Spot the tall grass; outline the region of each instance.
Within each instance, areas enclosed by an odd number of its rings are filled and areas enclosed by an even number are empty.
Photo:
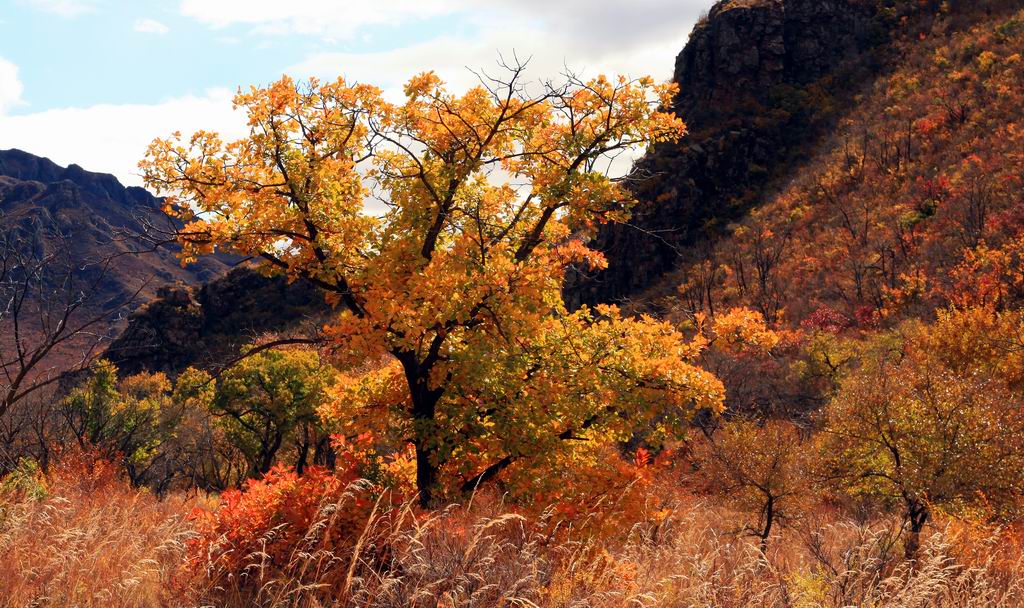
[[[215,551],[205,555],[188,555],[192,532],[187,514],[200,503],[175,496],[161,502],[118,481],[91,482],[86,474],[70,480],[45,480],[45,496],[23,490],[3,492],[0,502],[0,598],[10,606],[351,606],[383,608],[492,607],[564,608],[674,607],[923,607],[1024,606],[1024,551],[1017,532],[950,520],[934,525],[926,536],[918,560],[903,562],[897,521],[884,518],[858,523],[824,507],[772,538],[765,553],[755,541],[739,535],[740,517],[706,501],[675,491],[673,506],[659,511],[657,516],[609,535],[602,526],[556,520],[552,512],[529,515],[509,509],[497,497],[477,496],[472,504],[424,514],[409,505],[377,505],[356,540],[340,555],[329,550],[333,523],[349,507],[350,493],[325,504],[284,562],[269,563],[262,549],[249,554],[240,576],[218,572]],[[280,529],[268,531],[262,541],[269,549]]]
[[[593,537],[586,522],[556,522],[549,513],[530,517],[505,509],[499,500],[478,497],[475,504],[417,516],[409,505],[400,509],[400,517],[371,517],[354,552],[339,556],[317,549],[336,505],[328,505],[287,564],[275,571],[264,567],[258,554],[252,555],[252,568],[238,584],[203,590],[216,605],[248,606],[479,607],[501,606],[587,608],[712,606],[719,607],[839,607],[1024,606],[1024,553],[1007,531],[949,521],[931,530],[915,563],[903,562],[899,521],[883,519],[859,524],[826,510],[773,538],[766,553],[755,541],[735,534],[740,527],[737,516],[699,499],[683,498],[656,522],[641,522],[613,537]]]
[[[30,469],[20,480],[9,479],[0,493],[0,606],[73,606],[77,607],[146,606],[163,606],[175,603],[175,573],[184,555],[185,541],[192,533],[186,518],[194,502],[179,496],[161,502],[147,492],[135,490],[119,479],[114,471],[99,464],[95,467],[72,466],[43,478]]]

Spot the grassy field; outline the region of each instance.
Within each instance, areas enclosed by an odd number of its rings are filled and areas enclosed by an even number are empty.
[[[6,606],[228,606],[531,607],[708,606],[735,607],[806,606],[1024,606],[1024,540],[1020,529],[990,527],[941,518],[928,528],[918,560],[905,562],[899,542],[899,520],[878,517],[857,522],[825,507],[816,508],[771,538],[766,551],[739,531],[741,518],[663,479],[646,491],[658,510],[608,504],[602,515],[606,522],[582,521],[556,525],[554,513],[512,510],[490,495],[477,495],[471,504],[423,514],[407,504],[374,509],[362,524],[356,545],[342,554],[326,547],[338,514],[351,507],[344,496],[334,504],[324,504],[284,560],[270,549],[289,524],[283,521],[263,536],[264,549],[237,558],[245,564],[236,575],[225,575],[212,553],[197,553],[194,513],[217,508],[217,498],[176,495],[161,501],[122,482],[110,465],[80,461],[55,466],[47,476],[29,469],[6,479],[0,505],[0,596]]]

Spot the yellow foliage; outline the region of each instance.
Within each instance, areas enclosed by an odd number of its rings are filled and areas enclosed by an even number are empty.
[[[667,111],[676,88],[650,80],[600,77],[541,86],[536,94],[527,94],[519,67],[502,80],[489,80],[457,96],[432,72],[410,79],[403,104],[389,103],[377,88],[338,81],[297,83],[288,78],[238,94],[234,102],[248,112],[250,135],[227,143],[211,132],[153,141],[141,167],[148,185],[167,195],[167,211],[187,223],[180,236],[184,262],[219,249],[261,259],[276,271],[317,284],[339,311],[325,331],[328,353],[345,374],[321,412],[351,434],[371,432],[394,445],[412,442],[416,451],[418,488],[425,504],[444,487],[469,488],[510,468],[527,471],[529,463],[550,466],[585,441],[624,438],[636,424],[650,424],[660,433],[680,433],[694,411],[722,409],[722,384],[694,364],[704,341],[688,341],[668,325],[649,318],[629,319],[612,307],[568,313],[560,293],[569,264],[603,267],[605,258],[584,244],[600,223],[625,220],[636,202],[621,182],[599,170],[621,151],[679,138],[686,130],[682,120]],[[768,334],[747,331],[745,318],[728,331],[765,343]],[[379,200],[380,212],[367,213],[369,199]]]

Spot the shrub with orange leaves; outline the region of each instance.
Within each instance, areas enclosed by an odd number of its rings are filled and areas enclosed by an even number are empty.
[[[813,487],[810,474],[815,455],[813,446],[802,437],[800,429],[792,423],[774,420],[737,419],[724,422],[721,427],[696,444],[692,454],[698,488],[704,493],[721,497],[730,506],[747,517],[741,531],[758,539],[762,550],[766,549],[770,538],[779,532],[776,528],[798,518],[809,498]]]
[[[768,328],[761,313],[747,308],[734,308],[714,318],[712,324],[712,332],[719,341],[716,346],[727,351],[738,353],[762,354],[770,351],[779,344],[781,339],[779,334]]]
[[[196,510],[192,515],[197,535],[188,545],[189,557],[184,568],[184,578],[216,595],[227,587],[242,595],[275,580],[303,581],[307,576],[323,579],[326,570],[346,567],[351,556],[359,551],[359,543],[385,520],[403,495],[365,478],[371,474],[386,477],[403,456],[385,459],[375,455],[369,448],[373,438],[360,436],[354,443],[337,438],[338,466],[334,472],[321,467],[309,467],[301,476],[288,466],[275,466],[263,478],[248,480],[243,488],[224,491],[219,507],[212,511]],[[361,560],[373,563],[387,553],[386,545],[378,543],[362,551]],[[331,580],[342,581],[340,573]],[[309,567],[311,561],[318,564],[316,568]]]
[[[558,484],[551,484],[551,490],[535,495],[533,503],[549,510],[547,524],[553,528],[571,529],[576,535],[608,539],[627,533],[637,524],[656,524],[665,513],[662,499],[670,498],[654,491],[658,477],[672,466],[676,452],[672,449],[664,449],[655,454],[642,446],[630,455],[626,455],[608,444],[591,450],[590,458],[574,462],[571,468],[558,477]]]
[[[126,483],[124,471],[120,464],[121,457],[116,454],[112,456],[97,447],[88,445],[82,446],[74,445],[70,447],[55,449],[46,477],[48,486],[59,489],[62,495],[87,496],[101,496],[113,487],[119,487]]]
[[[262,479],[248,481],[244,490],[229,490],[223,493],[221,506],[214,512],[197,511],[195,515],[199,537],[191,543],[192,553],[205,568],[222,570],[226,575],[241,572],[258,550],[270,566],[279,568],[286,564],[296,546],[303,540],[303,536],[326,503],[338,501],[347,485],[341,478],[319,468],[312,468],[301,477],[288,467],[276,466]],[[366,501],[355,497],[353,504],[356,508],[342,515],[349,517],[355,516]],[[334,537],[333,542],[345,542],[343,535]],[[356,527],[343,524],[339,528]]]

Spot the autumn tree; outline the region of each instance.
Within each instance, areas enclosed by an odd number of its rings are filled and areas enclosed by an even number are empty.
[[[900,333],[881,335],[866,346],[859,367],[842,382],[840,389],[827,411],[825,450],[833,472],[850,493],[899,506],[905,519],[907,557],[915,556],[923,526],[938,512],[960,512],[979,507],[989,508],[996,517],[1012,514],[1024,489],[1021,467],[1024,463],[1024,410],[1019,393],[999,371],[998,359],[1009,352],[1001,349],[1011,343],[983,333],[965,333],[968,329],[996,328],[996,323],[977,324],[977,312],[943,314],[935,327],[908,326]],[[1021,328],[1019,319],[1015,326],[1003,325],[1016,333]]]
[[[294,464],[300,475],[311,460],[323,464],[330,449],[329,437],[320,424],[318,409],[324,402],[335,374],[333,369],[323,364],[314,350],[290,349],[264,351],[243,359],[220,377],[209,406],[226,431],[228,441],[240,449],[250,464],[252,477],[259,477],[268,472],[275,463],[280,449],[290,447],[295,449]]]
[[[388,103],[377,88],[364,84],[281,81],[240,93],[234,101],[248,112],[250,135],[228,144],[211,132],[154,141],[141,165],[147,184],[167,196],[167,211],[186,222],[179,236],[185,260],[217,250],[259,257],[274,271],[317,284],[338,307],[324,345],[349,377],[348,390],[336,409],[349,420],[392,420],[387,426],[415,446],[419,495],[424,506],[439,502],[443,488],[471,489],[518,465],[539,464],[594,439],[626,436],[630,424],[648,419],[667,431],[678,432],[696,409],[722,407],[722,384],[693,363],[703,345],[650,318],[625,318],[613,307],[567,312],[560,295],[569,264],[605,265],[603,257],[584,244],[599,223],[625,220],[635,202],[623,184],[629,175],[608,175],[618,155],[655,142],[675,140],[685,131],[681,119],[666,111],[675,88],[643,79],[566,77],[563,82],[528,83],[521,65],[511,65],[498,77],[481,75],[480,84],[460,95],[451,93],[433,72],[416,76],[406,85],[404,103]]]
[[[814,452],[797,427],[791,423],[780,421],[761,421],[741,418],[724,422],[721,426],[696,443],[693,452],[696,475],[703,490],[711,494],[725,497],[730,504],[741,512],[753,517],[753,521],[744,523],[743,531],[758,539],[762,551],[766,549],[769,538],[778,526],[796,518],[811,492],[809,477]]]

